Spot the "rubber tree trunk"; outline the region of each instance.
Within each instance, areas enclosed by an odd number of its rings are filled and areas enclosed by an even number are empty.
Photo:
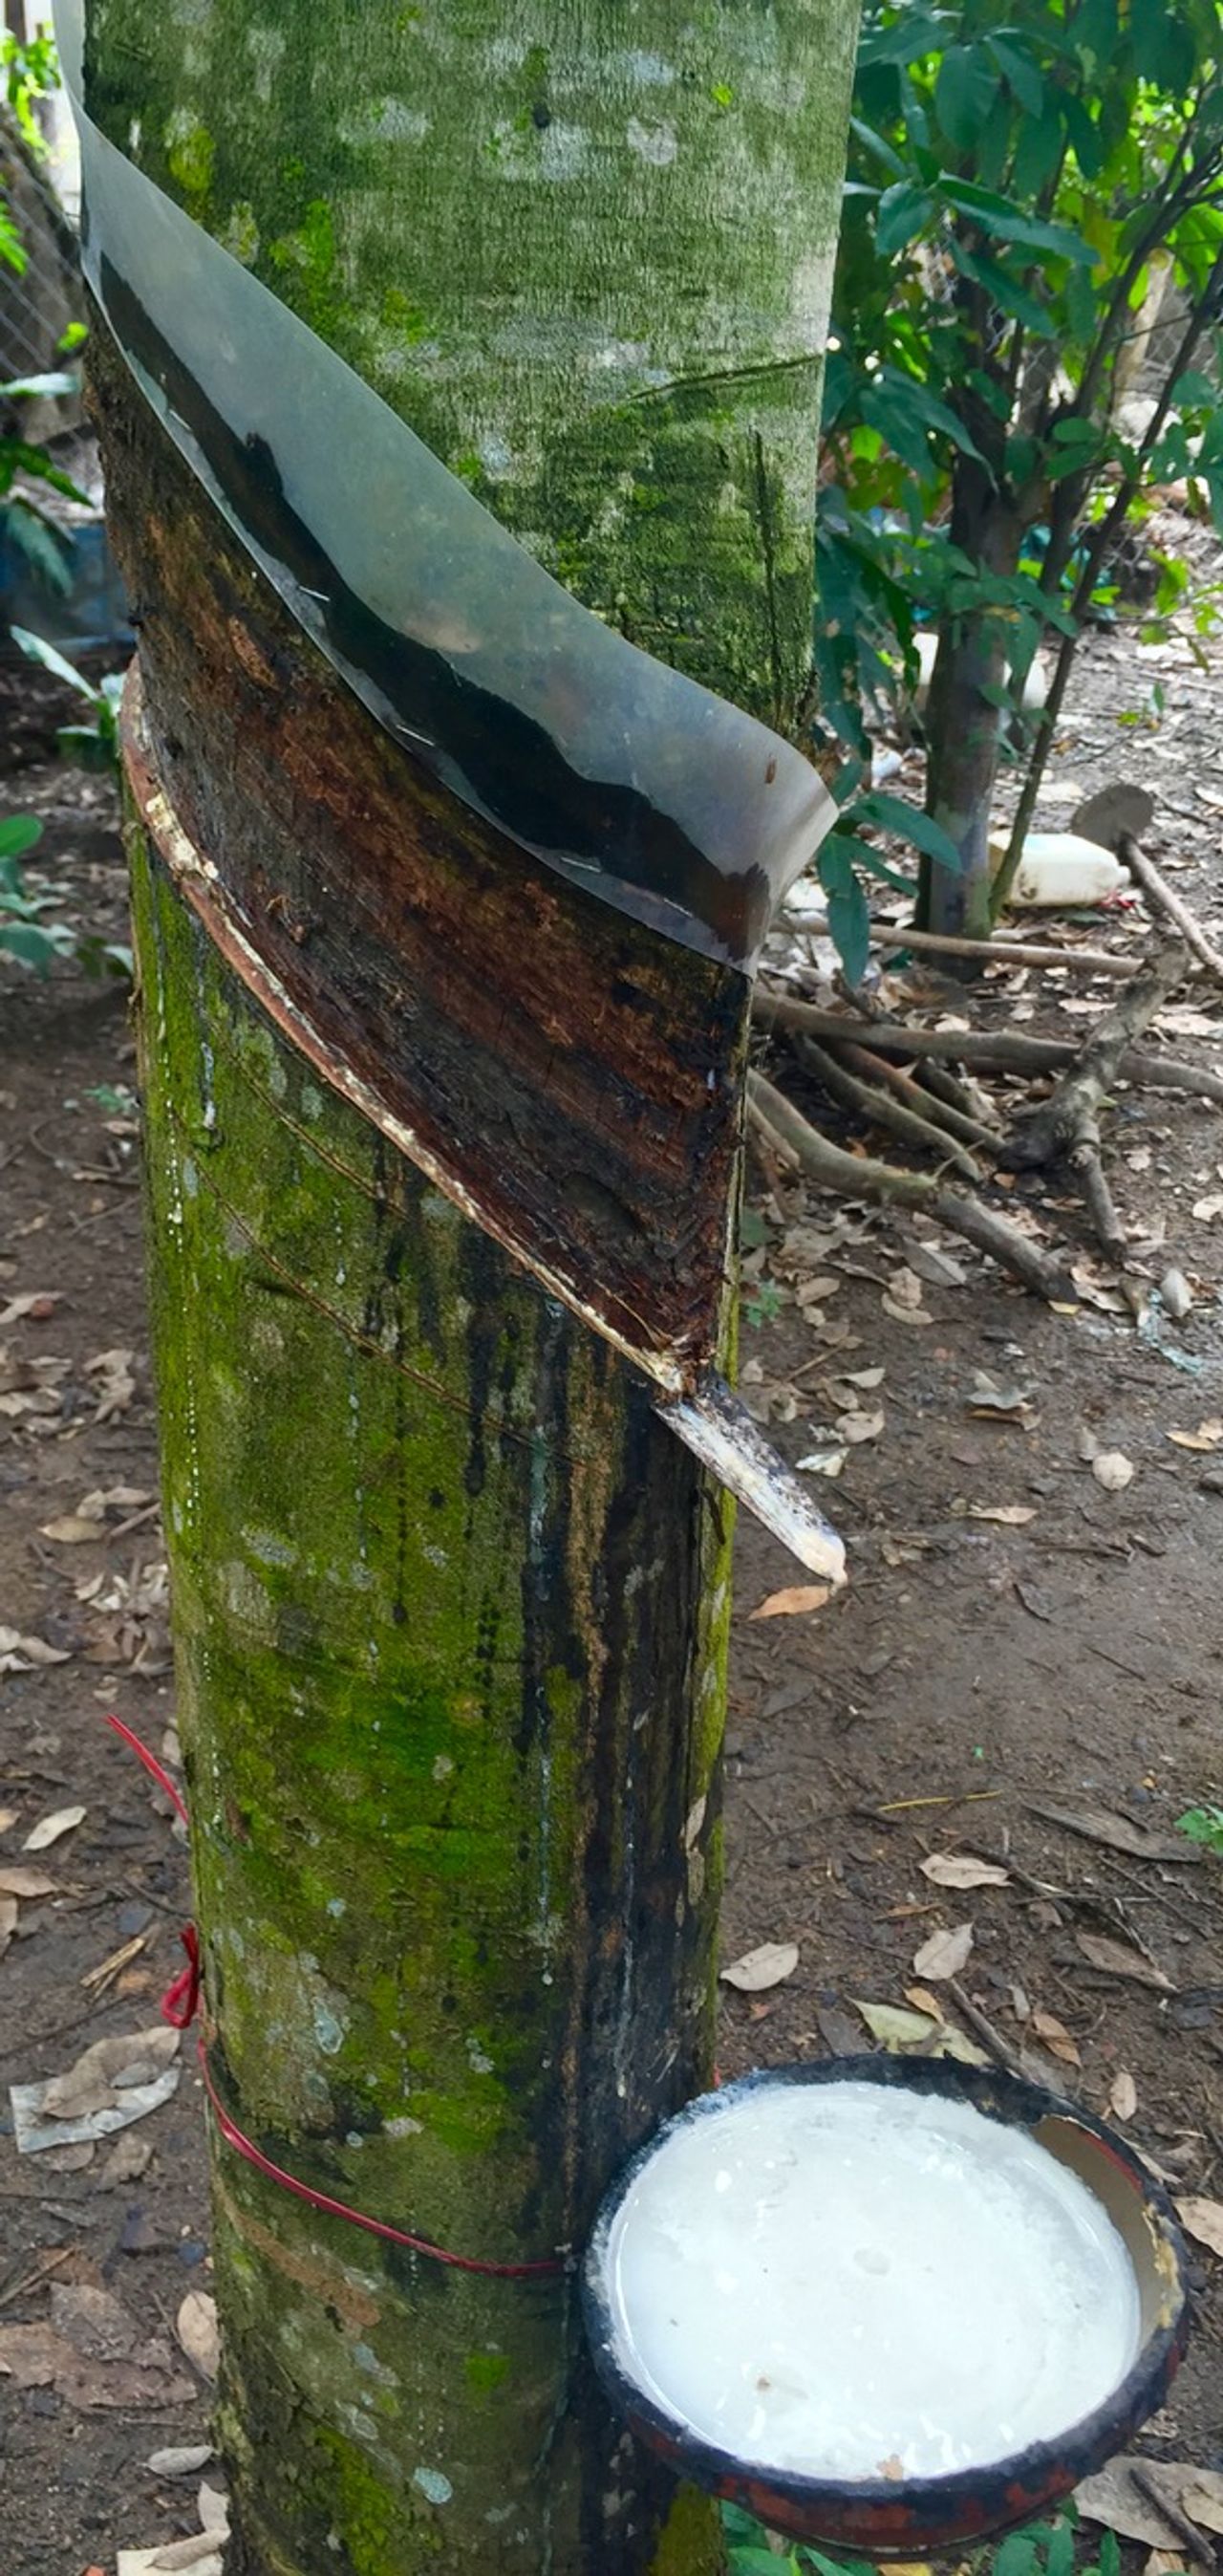
[[[654,1413],[645,1381],[499,1248],[479,1216],[528,1164],[562,1231],[587,1226],[623,1296],[676,1318],[726,1272],[748,996],[742,977],[617,916],[527,858],[417,773],[322,664],[165,438],[98,325],[93,384],[117,540],[140,625],[141,701],[129,718],[133,869],[164,1482],[212,2077],[229,2113],[276,2163],[322,2191],[469,2258],[532,2264],[577,2247],[622,2157],[710,2074],[730,1511]],[[646,646],[786,729],[807,683],[818,386],[852,65],[850,0],[784,0],[776,9],[574,8],[285,0],[266,8],[97,2],[86,48],[89,108],[111,137],[335,346],[580,597]],[[213,2135],[216,2281],[225,2348],[218,2425],[234,2517],[230,2576],[407,2576],[440,2567],[522,2576],[696,2576],[720,2562],[713,2508],[675,2486],[606,2415],[583,2360],[570,2275],[495,2278],[392,2247],[297,2201]],[[276,972],[305,954],[326,984],[331,939],[367,1007],[334,1012],[324,1047],[295,1044]],[[421,1133],[464,1169],[465,1205],[400,1148]],[[397,1123],[366,1115],[371,1049],[403,1106]],[[360,508],[360,458],[336,457]]]
[[[978,608],[943,624],[930,688],[927,715],[928,760],[927,811],[949,836],[961,856],[958,872],[923,858],[919,902],[920,926],[952,936],[987,939],[991,930],[992,865],[988,845],[1003,718],[999,700],[1008,678],[1007,620],[996,612]],[[985,471],[971,459],[957,459],[950,541],[973,559],[986,578],[1010,579],[1016,571],[1022,530],[1014,512],[997,493]],[[964,977],[972,971],[972,961],[957,961]]]

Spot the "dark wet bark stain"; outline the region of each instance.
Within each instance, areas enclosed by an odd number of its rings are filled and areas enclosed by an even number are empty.
[[[722,1292],[725,1211],[736,1149],[737,1067],[749,1007],[746,979],[616,914],[530,857],[419,770],[374,726],[247,557],[194,477],[163,436],[99,321],[93,359],[93,393],[126,582],[148,604],[140,633],[146,716],[164,786],[187,831],[220,872],[227,913],[313,1027],[324,1056],[366,1084],[383,1114],[407,1127],[512,1245],[547,1268],[635,1351],[672,1353],[687,1367],[713,1354]]]

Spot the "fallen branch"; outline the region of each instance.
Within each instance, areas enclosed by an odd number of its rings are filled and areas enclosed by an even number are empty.
[[[916,1085],[921,1114],[929,1114],[929,1103],[921,1095],[932,1090],[940,1103],[950,1107],[993,1142],[1004,1124],[1002,1116],[980,1085],[925,1057],[916,1057],[907,1075],[899,1077]],[[837,978],[849,1008],[867,1024],[860,1035],[868,1041],[872,1024],[886,1019],[886,1012],[874,993],[863,986],[845,987]]]
[[[1001,1112],[983,1087],[966,1075],[955,1076],[945,1063],[922,1056],[913,1065],[913,1075],[923,1089],[933,1093],[940,1101],[957,1109],[968,1119],[978,1122],[995,1140],[1003,1122]]]
[[[992,1032],[933,1030],[880,1021],[870,1023],[870,1046],[885,1053],[995,1069],[1042,1073],[1060,1070],[1074,1061],[1077,1049],[1073,1042]],[[753,1000],[754,1015],[763,1027],[793,1028],[835,1043],[859,1043],[864,1032],[861,1022],[758,986]],[[1186,1092],[1223,1103],[1223,1077],[1209,1069],[1135,1048],[1127,1048],[1117,1069],[1120,1077],[1146,1087]]]
[[[942,1162],[951,1162],[968,1181],[978,1184],[984,1176],[966,1147],[946,1131],[871,1080],[862,1078],[807,1035],[796,1039],[800,1060],[832,1097],[876,1125],[883,1126],[921,1150],[933,1151]]]
[[[1146,897],[1149,905],[1171,923],[1197,958],[1218,980],[1223,981],[1223,954],[1211,941],[1190,909],[1174,891],[1128,832],[1122,832],[1117,840],[1118,855]]]
[[[1130,976],[1133,962],[1111,952],[1088,948],[1063,948],[1052,944],[993,938],[988,941],[872,923],[872,938],[877,945],[909,949],[916,953],[946,954],[978,958],[982,967],[994,964],[1070,969],[1121,978]]]
[[[847,1042],[837,1050],[845,1063],[871,1084],[886,1086],[923,1121],[930,1122],[969,1145],[978,1145],[995,1152],[998,1142],[997,1128],[990,1128],[984,1121],[963,1111],[956,1101],[948,1101],[881,1056],[864,1047]]]
[[[748,1077],[748,1113],[775,1150],[784,1152],[821,1185],[847,1197],[922,1206],[945,1226],[991,1256],[1032,1291],[1052,1303],[1074,1299],[1074,1288],[1066,1273],[1006,1219],[975,1200],[945,1186],[936,1176],[904,1170],[870,1158],[855,1156],[832,1144],[764,1076],[753,1070]]]
[[[1133,962],[1112,952],[1082,947],[1061,947],[1053,943],[1028,941],[1019,937],[982,939],[942,933],[872,920],[869,926],[871,944],[882,949],[901,948],[919,954],[946,955],[976,958],[983,965],[1034,966],[1040,968],[1067,968],[1120,978],[1130,976]],[[827,916],[814,914],[797,925],[805,932],[829,933]]]
[[[1113,1009],[1100,1020],[1080,1048],[1074,1062],[1047,1101],[1019,1124],[1002,1158],[1013,1168],[1036,1169],[1067,1158],[1079,1181],[1088,1213],[1105,1253],[1120,1265],[1126,1259],[1127,1239],[1103,1170],[1098,1113],[1128,1045],[1147,1025],[1187,968],[1187,950],[1181,942],[1170,942],[1134,977]]]

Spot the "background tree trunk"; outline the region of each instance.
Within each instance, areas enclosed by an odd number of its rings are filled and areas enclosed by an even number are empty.
[[[437,1029],[460,991],[502,1003],[471,1038],[467,1074],[512,1164],[518,1122],[557,1102],[556,1181],[631,1276],[634,1215],[618,1173],[622,1130],[641,1136],[679,1211],[674,1279],[727,1241],[734,1156],[699,1123],[712,1093],[731,1136],[746,1029],[743,979],[594,904],[462,812],[369,722],[290,620],[161,433],[99,331],[94,383],[119,543],[140,617],[144,712],[132,725],[133,852],[164,1469],[212,2071],[228,2110],[274,2159],[320,2189],[468,2257],[528,2264],[579,2243],[617,2163],[710,2069],[730,1511],[655,1417],[644,1382],[550,1298],[361,1114],[350,1027],[321,1062],[291,1043],[207,895],[213,869],[264,954],[312,940],[320,892],[422,924],[417,983],[376,1000],[415,1116],[438,1117]],[[773,12],[644,10],[553,10],[541,45],[532,13],[290,1],[258,18],[235,0],[173,20],[158,0],[97,6],[87,48],[88,106],[109,135],[351,361],[554,572],[637,641],[787,729],[807,683],[817,400],[855,30],[846,0],[792,0]],[[567,2276],[508,2280],[446,2268],[312,2212],[216,2142],[217,2284],[226,2347],[219,2427],[234,2498],[234,2576],[408,2576],[440,2565],[525,2576],[696,2576],[718,2562],[716,2518],[622,2437],[590,2385]],[[360,510],[360,458],[336,457]]]
[[[930,689],[926,723],[929,752],[926,809],[960,851],[959,873],[922,858],[918,906],[919,926],[953,936],[988,939],[991,929],[991,864],[988,844],[1003,717],[997,698],[1008,679],[1008,620],[995,610],[975,609],[943,624]],[[1009,580],[1016,572],[1022,528],[1012,507],[995,491],[989,471],[973,459],[956,457],[950,540],[978,563],[985,574]],[[971,973],[972,961],[959,961],[959,972]]]

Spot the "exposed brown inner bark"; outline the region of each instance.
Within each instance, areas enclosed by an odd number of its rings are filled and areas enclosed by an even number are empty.
[[[188,831],[218,872],[218,891],[269,971],[308,1017],[338,1067],[350,1069],[479,1206],[503,1240],[553,1276],[635,1353],[672,1355],[689,1372],[716,1348],[749,987],[741,975],[655,937],[563,882],[454,800],[373,725],[292,619],[156,425],[101,323],[95,329],[92,388],[122,562],[139,625],[146,721],[161,779]]]

